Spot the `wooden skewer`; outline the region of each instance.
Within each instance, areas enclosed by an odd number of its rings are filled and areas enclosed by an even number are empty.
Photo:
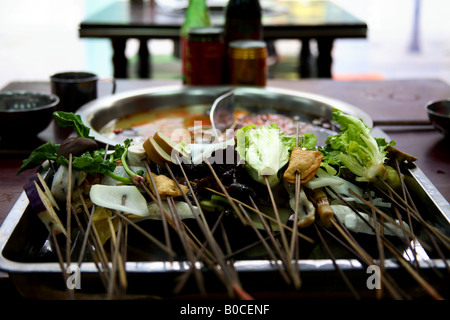
[[[295,204],[294,217],[293,228],[293,232],[291,237],[290,252],[289,256],[290,256],[293,260],[295,247],[298,246],[298,216],[299,198],[301,185],[300,181],[302,176],[298,173],[296,173],[295,180]]]
[[[85,240],[87,244],[89,249],[92,256],[93,262],[97,269],[100,276],[101,280],[105,287],[106,289],[107,287],[107,281],[105,275],[102,271],[99,265],[99,259],[96,250],[92,250],[93,246],[86,234],[86,232],[77,214],[72,213],[79,228],[83,236],[83,243]],[[84,258],[85,249],[86,245],[82,245],[82,248],[79,255],[79,259],[77,264],[79,269],[80,267],[81,269],[81,264]],[[72,205],[72,211],[75,211],[73,207]]]
[[[245,220],[242,214],[237,206],[228,193],[226,189],[223,185],[221,181],[218,177],[215,171],[208,160],[206,159],[204,159],[205,164],[206,163],[214,177],[216,181],[217,182],[226,198],[229,200],[230,204],[238,217],[239,217],[240,221],[245,225]]]
[[[219,273],[219,278],[224,280],[223,276],[220,273],[222,272],[227,274],[226,269],[222,262],[222,267],[219,271],[212,263],[212,262],[207,259],[206,256],[202,255],[202,259],[209,265],[214,272]],[[197,218],[191,203],[187,198],[187,196],[182,189],[175,178],[174,179],[173,174],[169,166],[166,163],[166,167],[170,174],[172,175],[173,179],[182,193],[191,209],[194,214],[194,217]],[[168,214],[164,208],[161,208],[163,212],[170,220],[171,226],[178,230],[173,219]],[[199,251],[198,247],[194,243],[191,237],[186,238],[194,250]],[[157,201],[154,195],[150,192],[146,186],[142,182],[142,186],[153,200],[153,201]],[[205,219],[201,211],[201,207],[199,205],[194,193],[193,193],[192,189],[190,189],[198,206],[200,212],[203,219]],[[205,231],[206,219],[204,224],[200,224],[201,229],[203,230],[205,234],[208,234],[208,231]],[[231,285],[232,281],[222,281],[226,286]],[[232,291],[230,286],[229,293],[233,292]],[[194,236],[191,231],[190,233],[193,238]],[[182,168],[181,163],[179,163],[181,170]],[[190,184],[188,183],[189,187],[191,188]],[[185,175],[184,171],[183,172]],[[229,274],[228,277],[229,279]]]
[[[192,269],[196,282],[201,294],[205,295],[206,293],[204,279],[202,274],[196,265],[198,260],[196,258],[193,252],[193,249],[188,242],[186,233],[181,220],[177,211],[174,201],[172,197],[168,197],[167,201],[170,209],[172,213],[172,217],[174,218],[175,225],[177,228],[180,239],[185,252],[187,257],[191,264],[190,268]]]
[[[397,158],[394,158],[394,160],[395,168],[400,179],[401,186],[401,190],[403,195],[403,200],[404,198],[406,202],[407,200],[407,192],[406,188]],[[408,224],[411,234],[414,234],[414,227],[412,223],[412,219],[411,214],[409,209],[406,209],[406,212]],[[411,249],[414,255],[414,258],[416,262],[417,260],[417,255],[415,241],[417,240],[413,240],[410,245],[411,245]],[[398,212],[398,210],[396,206],[395,208],[398,220],[401,221],[400,215]],[[416,265],[418,269],[418,262]],[[405,234],[405,238],[406,236],[406,232],[404,232]],[[391,190],[390,193],[391,195]]]
[[[236,293],[241,293],[243,289],[240,291],[231,290],[233,286],[241,287],[236,271],[235,273],[226,262],[225,257],[220,247],[217,243],[212,234],[202,210],[199,202],[194,192],[187,176],[181,164],[181,162],[178,158],[178,164],[182,172],[190,190],[198,209],[203,221],[203,224],[200,224],[202,230],[205,236],[208,241],[212,251],[213,251],[218,264],[219,264],[225,276],[229,280],[226,284],[229,294]],[[220,184],[223,191],[226,192],[225,189],[210,163],[205,158],[205,161],[208,165],[213,175],[216,179],[216,181]],[[243,220],[241,213],[239,212],[237,213]],[[171,172],[170,168],[167,166],[165,167]],[[233,202],[232,206],[237,207]],[[182,191],[183,195],[185,193]],[[227,196],[231,199],[231,197]]]
[[[290,251],[289,256],[292,261],[294,258],[294,252],[296,248],[298,253],[298,245],[299,243],[297,234],[298,232],[298,215],[299,205],[301,186],[301,174],[298,172],[296,172],[295,177],[295,206],[294,213],[293,232],[291,238]],[[300,148],[303,144],[303,137],[299,135],[299,120],[296,123],[296,146],[299,147],[299,139],[300,141]],[[295,263],[296,271],[299,272],[298,267],[298,263]]]
[[[375,234],[376,242],[379,254],[378,253],[379,259],[379,266],[381,271],[380,273],[380,277],[382,277],[385,269],[385,263],[384,248],[381,236],[383,234],[384,230],[383,226],[384,226],[383,220],[384,220],[382,216],[380,219],[381,230],[378,229],[376,225],[377,218],[376,214],[376,210],[374,210],[372,206],[371,209],[373,224],[373,229],[375,230]],[[376,291],[376,293],[377,299],[381,299],[383,295],[383,287],[381,286],[379,290]],[[370,194],[371,193],[368,193],[370,202],[372,202],[372,198]],[[381,280],[380,283],[382,283]]]
[[[163,211],[162,201],[160,196],[155,182],[153,176],[151,169],[147,161],[143,161],[146,167],[150,181],[152,185],[158,205],[159,205],[162,219],[163,223],[163,229],[165,238],[165,242],[168,248],[172,250],[172,246],[169,233],[168,226],[167,218]],[[169,255],[169,261],[171,262],[173,261],[173,257]]]
[[[273,261],[285,282],[289,284],[290,282],[289,278],[286,273],[280,266],[277,261],[277,259],[274,253],[263,237],[250,218],[243,207],[241,208],[243,213],[246,219],[248,220],[249,224],[260,240],[270,257]]]
[[[292,265],[291,261],[288,256],[287,253],[282,251],[282,247],[279,243],[275,238],[271,229],[267,224],[263,217],[259,214],[258,216],[265,230],[269,235],[273,245],[278,254],[280,258],[283,262],[290,275],[295,287],[298,288],[300,287],[301,283],[300,279],[297,273],[292,269]],[[254,201],[250,196],[250,200],[253,206],[257,209],[256,203]]]
[[[95,209],[95,206],[92,207],[90,213],[89,211],[83,197],[82,197],[81,193],[79,194],[85,216],[88,220],[87,225],[85,238],[83,244],[82,253],[86,245],[88,238],[92,231],[92,239],[94,246],[98,251],[99,261],[100,259],[104,272],[109,271],[108,259],[102,244],[96,228],[93,222],[93,217]],[[78,263],[79,267],[81,264],[82,256],[80,255]]]
[[[67,214],[66,229],[67,234],[66,241],[66,261],[67,265],[70,265],[71,261],[71,212],[72,184],[72,153],[69,154],[68,175],[68,189],[66,195],[66,216]]]
[[[126,271],[124,263],[126,263],[122,260],[122,256],[120,253],[120,249],[123,236],[122,237],[123,229],[122,219],[119,219],[119,224],[118,228],[117,235],[116,234],[111,218],[107,219],[111,234],[112,254],[112,263],[113,265],[111,273],[111,280],[109,290],[109,292],[111,295],[114,289],[112,283],[115,283],[115,273],[118,268],[119,272],[119,277],[120,289],[119,294],[120,293],[127,288],[127,282]]]
[[[410,211],[412,217],[420,223],[426,228],[441,241],[443,245],[445,245],[448,250],[450,250],[450,238],[432,226],[423,219],[420,215],[418,211],[403,199],[394,191],[393,194],[400,203],[395,201],[392,197],[390,200],[396,205],[404,209],[405,211],[407,207]],[[375,185],[375,187],[378,191],[384,195],[389,198],[388,194]],[[387,188],[393,190],[384,180],[380,179],[381,182],[384,183]],[[400,205],[403,204],[404,206]]]
[[[73,290],[70,290],[67,285],[67,279],[68,281],[67,273],[64,266],[64,260],[57,240],[56,235],[53,228],[53,222],[49,224],[50,229],[50,233],[52,237],[55,247],[58,259],[59,264],[63,277],[65,286],[68,293],[70,299],[74,299],[74,294]]]
[[[396,257],[397,259],[402,265],[413,277],[434,299],[439,300],[443,300],[443,297],[414,269],[412,267],[402,256],[398,254],[397,250],[390,245],[389,244],[385,244]]]
[[[188,278],[192,272],[192,269],[189,269],[187,272],[183,273],[183,274],[180,278],[174,290],[175,295],[176,294],[180,292],[184,286]],[[199,248],[199,249],[196,253],[196,259],[199,260],[203,255],[208,244],[207,240],[202,243],[202,244]],[[219,216],[216,222],[211,231],[214,234],[221,221],[224,214],[224,212],[222,212]],[[224,282],[225,281],[222,273],[218,273],[219,278]],[[213,263],[208,263],[206,264],[210,265]],[[213,270],[216,268],[212,268]]]
[[[273,194],[271,188],[269,184],[268,177],[264,175],[264,178],[272,205],[275,214],[276,220],[277,223],[281,234],[281,238],[284,249],[286,253],[289,252],[289,246],[287,240],[286,233],[285,235],[283,224],[280,217],[278,210],[278,207],[273,196]]]
[[[277,223],[276,219],[268,215],[256,208],[248,205],[246,203],[234,198],[230,197],[231,200],[235,203],[242,205],[243,207],[248,209],[252,211],[260,216],[273,222]],[[307,241],[310,243],[314,244],[315,242],[313,239],[301,233],[298,233],[298,237],[302,238],[302,239]],[[225,194],[222,193],[218,191],[207,187],[203,187],[204,189],[212,192],[225,197]],[[288,225],[284,224],[281,226],[286,230],[292,232],[293,232],[293,228],[290,228]]]
[[[351,236],[342,224],[338,221],[335,215],[331,221],[332,224],[346,240],[349,245],[356,251],[366,265],[377,265],[371,256],[363,249],[360,246]],[[395,288],[387,279],[387,277],[383,277],[379,280],[382,281],[391,294],[395,299],[402,299],[402,297],[398,291]]]
[[[175,258],[176,254],[173,250],[170,249],[149,233],[123,214],[119,212],[116,212],[116,214],[126,221],[134,228],[151,241],[159,247],[170,255],[174,256]]]
[[[397,259],[408,271],[427,292],[436,299],[440,299],[439,295],[420,275],[405,259],[397,250],[385,237],[382,237],[384,245],[395,255]],[[372,207],[372,210],[376,211],[382,214],[387,217],[382,211],[377,208],[371,203],[360,197],[358,198],[363,201],[364,203]],[[363,249],[356,245],[356,241],[351,240],[350,243],[358,252],[362,253],[366,252]],[[373,259],[368,255],[365,254],[361,256],[364,258],[366,263],[374,264]],[[390,282],[383,281],[386,277],[380,279],[385,285],[388,284],[391,293],[394,293],[393,288],[390,284]],[[360,218],[367,223],[364,218],[360,216]],[[353,195],[357,196],[354,192]],[[386,275],[385,273],[382,274]],[[408,265],[408,267],[405,266]]]
[[[326,241],[322,235],[317,225],[318,224],[314,224],[315,229],[320,239],[323,246],[332,260],[333,264],[340,275],[351,292],[357,300],[361,300],[359,299],[361,298],[359,294],[355,289],[348,278],[336,262],[336,260],[333,254]]]

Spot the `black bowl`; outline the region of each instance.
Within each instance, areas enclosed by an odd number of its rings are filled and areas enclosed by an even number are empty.
[[[18,91],[5,91],[0,93],[0,136],[2,140],[14,138],[28,137],[35,136],[47,127],[52,119],[52,114],[55,110],[56,106],[59,102],[59,99],[56,95],[38,92]]]
[[[427,112],[430,120],[433,125],[437,129],[446,136],[449,136],[450,128],[450,99],[444,100],[436,101],[432,102],[427,105]]]

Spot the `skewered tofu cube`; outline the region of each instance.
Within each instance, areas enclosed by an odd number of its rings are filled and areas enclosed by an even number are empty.
[[[283,177],[286,181],[290,183],[295,184],[295,177],[298,172],[301,176],[301,183],[307,183],[314,177],[320,166],[323,156],[320,151],[316,151],[304,150],[299,147],[294,147],[290,157],[288,168],[286,170],[283,175]]]

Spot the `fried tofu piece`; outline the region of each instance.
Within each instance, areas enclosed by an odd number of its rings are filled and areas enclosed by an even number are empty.
[[[164,175],[157,175],[153,173],[152,173],[155,184],[159,195],[164,198],[168,196],[175,197],[179,197],[183,195],[183,194],[180,190],[175,182],[175,181]],[[188,193],[189,191],[188,187],[183,185],[180,185],[180,186],[184,193]],[[152,191],[154,194],[153,184],[149,180],[149,184]]]
[[[294,147],[294,148],[291,154],[288,167],[284,173],[283,178],[288,182],[294,184],[295,180],[296,173],[300,173],[301,177],[301,183],[306,183],[314,177],[318,170],[320,166],[323,156],[320,151],[316,151],[304,150],[299,147]]]

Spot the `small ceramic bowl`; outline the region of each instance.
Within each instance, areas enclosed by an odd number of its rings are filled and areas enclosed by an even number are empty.
[[[2,139],[7,138],[21,137],[33,135],[36,135],[47,127],[52,119],[52,114],[55,110],[56,106],[59,102],[59,99],[56,95],[38,92],[18,91],[4,91],[0,93],[0,136]]]
[[[432,102],[427,105],[427,112],[430,120],[433,125],[437,129],[442,133],[447,136],[449,136],[450,128],[450,99],[444,100],[436,101]]]

